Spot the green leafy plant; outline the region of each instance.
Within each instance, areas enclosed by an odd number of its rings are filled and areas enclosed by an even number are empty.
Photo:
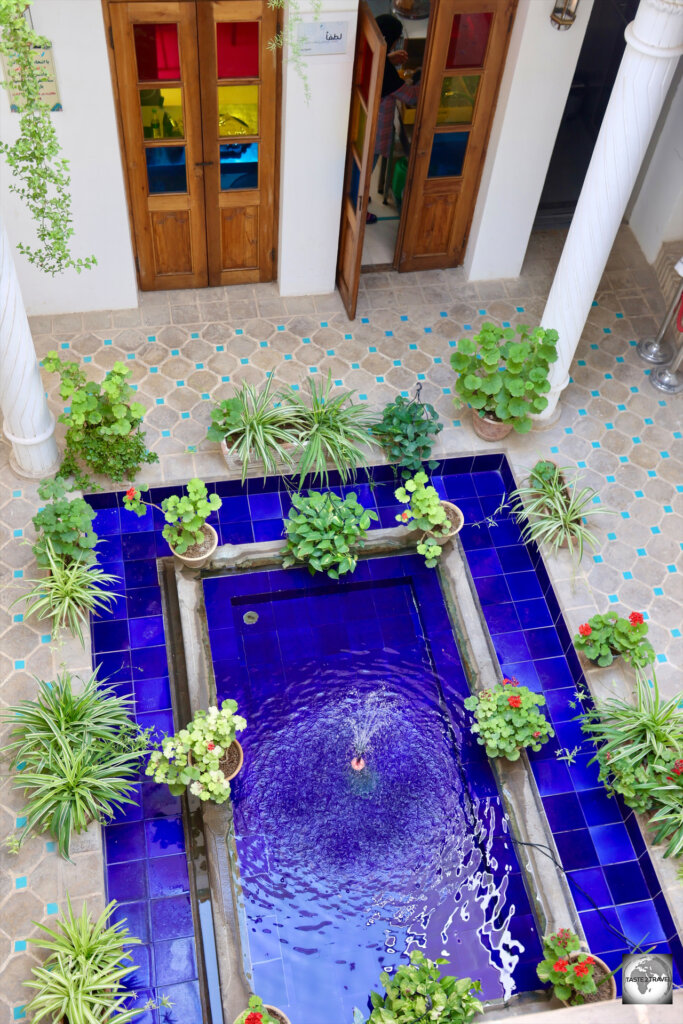
[[[423,462],[427,462],[430,469],[434,469],[437,463],[429,461],[436,436],[443,428],[436,411],[431,404],[409,399],[399,395],[384,407],[381,421],[373,426],[373,434],[384,450],[388,460],[399,465],[404,479],[423,469]]]
[[[474,994],[481,992],[481,983],[470,978],[459,979],[451,975],[441,976],[440,966],[449,962],[446,958],[428,959],[419,949],[410,951],[410,964],[400,964],[393,975],[383,971],[379,977],[385,989],[385,996],[373,991],[370,997],[373,1008],[367,1024],[414,1024],[418,1021],[432,1021],[441,1024],[469,1024],[477,1013],[483,1012],[483,1005]]]
[[[278,1024],[278,1022],[268,1011],[261,998],[253,994],[249,1000],[248,1008],[239,1015],[233,1024],[265,1024]]]
[[[105,821],[123,804],[130,803],[147,740],[134,721],[132,698],[119,696],[111,689],[99,687],[95,673],[84,684],[81,692],[76,692],[71,675],[65,672],[53,682],[38,681],[38,693],[36,699],[23,701],[2,714],[2,720],[12,725],[10,740],[3,750],[10,758],[12,768],[22,767],[13,780],[15,787],[23,790],[27,796],[25,811],[26,823],[21,834],[22,842],[33,832],[50,831],[57,839],[60,853],[68,859],[72,833],[81,833],[91,821]]]
[[[140,942],[119,922],[109,924],[117,904],[115,900],[109,903],[97,920],[92,919],[85,901],[80,916],[75,916],[70,900],[67,895],[67,911],[53,929],[34,921],[42,933],[37,937],[29,937],[28,942],[37,948],[50,951],[43,964],[32,967],[32,979],[24,982],[24,986],[37,991],[25,1009],[34,1024],[64,1022],[71,1024],[104,1024],[114,1019],[120,1024],[126,1024],[140,1018],[140,1009],[126,1009],[132,997],[123,980],[136,969],[129,947]]]
[[[132,371],[119,362],[115,362],[113,368],[107,372],[101,384],[88,380],[77,362],[61,360],[53,349],[44,358],[43,365],[47,372],[57,372],[60,378],[60,395],[63,400],[70,400],[70,410],[60,415],[59,420],[67,426],[65,455],[57,475],[62,478],[72,476],[77,487],[98,489],[86,471],[81,468],[81,462],[93,473],[105,475],[115,481],[134,478],[143,464],[157,462],[159,457],[145,448],[145,436],[140,429],[145,410],[142,404],[132,400],[134,393],[127,381]]]
[[[578,953],[580,947],[579,937],[568,929],[560,929],[557,933],[543,938],[543,948],[544,960],[536,967],[539,979],[552,985],[554,995],[560,1000],[573,1005],[582,1004],[586,996],[594,994],[598,987],[606,983],[613,974],[599,975],[597,986],[595,978],[596,960],[588,953]],[[577,952],[576,958],[570,955]]]
[[[300,0],[268,0],[268,6],[272,9],[283,10],[287,8],[288,16],[287,23],[267,42],[268,50],[273,51],[279,49],[286,50],[289,63],[291,63],[302,83],[306,102],[310,102],[311,91],[307,73],[307,67],[303,57],[303,40],[299,37],[298,27],[303,21]],[[310,7],[315,21],[319,18],[323,0],[311,0]]]
[[[585,546],[597,547],[597,539],[586,524],[587,520],[598,515],[616,514],[612,511],[599,506],[597,493],[593,488],[584,487],[579,490],[577,478],[566,484],[564,476],[565,469],[555,466],[551,477],[536,475],[536,467],[532,470],[528,485],[514,490],[509,494],[509,502],[514,517],[521,524],[524,540],[546,544],[553,554],[566,545],[573,556],[576,551],[578,562],[582,558]]]
[[[527,325],[517,325],[516,329],[499,327],[491,323],[485,323],[477,335],[460,339],[451,358],[451,365],[458,375],[455,383],[456,405],[467,404],[481,416],[487,416],[512,425],[517,432],[528,432],[532,425],[531,415],[540,413],[547,407],[548,401],[545,395],[550,389],[548,376],[550,364],[557,359],[556,347],[558,336],[556,331],[537,327],[531,331]]]
[[[48,565],[46,546],[47,539],[51,542],[54,552],[65,564],[77,559],[86,565],[96,560],[95,547],[99,540],[91,526],[96,514],[90,505],[82,498],[66,499],[64,483],[59,479],[51,480],[42,480],[37,492],[40,498],[49,502],[45,507],[41,508],[33,518],[33,524],[39,536],[32,549],[38,565],[44,567]]]
[[[34,60],[35,48],[44,49],[51,46],[49,40],[35,32],[24,14],[32,0],[0,0],[0,53],[6,57],[7,78],[0,85],[22,97],[18,135],[13,143],[0,141],[0,155],[4,156],[16,180],[9,188],[24,202],[35,223],[39,245],[35,248],[19,243],[17,249],[33,264],[45,272],[54,275],[70,268],[80,272],[96,264],[96,257],[74,258],[69,247],[69,240],[73,236],[69,168],[68,161],[60,157],[61,149],[48,104],[41,99],[40,90],[43,77]]]
[[[359,504],[355,493],[350,493],[343,499],[331,491],[323,493],[311,491],[308,496],[292,494],[292,507],[284,524],[287,536],[286,553],[282,563],[286,567],[302,562],[308,565],[310,573],[325,572],[333,579],[354,571],[357,563],[357,552],[372,521],[377,519],[377,514]]]
[[[221,767],[221,760],[236,737],[236,731],[246,728],[246,720],[236,713],[238,705],[233,699],[224,700],[219,711],[218,706],[212,706],[206,711],[200,709],[186,727],[171,737],[162,739],[161,750],[152,751],[145,773],[154,777],[155,783],[166,783],[173,794],[181,795],[189,785],[190,792],[203,801],[211,800],[217,803],[224,803],[230,795],[230,784]]]
[[[189,549],[201,544],[205,540],[204,527],[209,516],[221,507],[222,501],[216,493],[209,494],[205,484],[197,478],[192,478],[187,485],[187,493],[181,496],[172,495],[162,500],[161,506],[142,500],[142,490],[130,486],[124,497],[124,505],[127,510],[135,512],[139,516],[144,515],[146,506],[159,509],[164,515],[166,523],[161,534],[172,549],[179,554],[185,554]]]
[[[604,614],[597,614],[578,627],[578,633],[572,638],[576,649],[583,652],[587,658],[602,667],[610,665],[616,656],[622,655],[627,663],[638,669],[644,668],[655,660],[655,651],[646,637],[649,628],[641,612],[631,612],[628,618],[620,617],[617,611],[609,611]]]
[[[477,742],[485,746],[487,755],[492,758],[504,756],[511,760],[518,759],[522,749],[528,747],[537,752],[554,734],[554,730],[539,708],[546,703],[544,696],[519,685],[517,679],[506,679],[501,683],[465,699],[464,705],[466,709],[474,712],[475,724],[471,727],[473,733],[477,734]]]
[[[118,576],[103,571],[78,559],[66,563],[56,555],[51,540],[47,537],[44,550],[47,561],[48,574],[42,578],[25,580],[31,585],[29,591],[14,601],[12,606],[24,600],[26,617],[35,614],[39,620],[52,619],[52,638],[57,641],[63,629],[67,629],[84,645],[83,627],[87,625],[90,615],[94,616],[103,610],[109,610],[117,598],[116,594],[108,592],[106,588],[113,586],[119,582]]]
[[[435,567],[441,556],[443,550],[438,538],[446,538],[459,530],[465,520],[460,512],[458,522],[453,522],[449,516],[443,503],[434,487],[428,484],[428,477],[423,471],[419,471],[401,487],[395,491],[395,496],[398,501],[409,506],[404,512],[397,514],[395,518],[399,523],[407,525],[410,530],[422,530],[424,535],[417,545],[417,552],[424,556],[427,567]]]

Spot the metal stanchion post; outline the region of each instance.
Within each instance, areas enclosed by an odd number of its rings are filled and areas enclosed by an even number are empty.
[[[653,386],[658,389],[668,394],[677,394],[683,390],[683,375],[677,372],[680,368],[683,361],[683,344],[682,344],[673,362],[668,365],[658,367],[650,373],[650,379]]]
[[[673,348],[670,342],[663,339],[669,325],[679,307],[683,288],[679,287],[665,318],[661,325],[656,337],[647,337],[640,340],[637,346],[637,351],[641,358],[650,363],[659,365],[671,362],[674,355]],[[676,272],[683,278],[683,258],[680,258],[675,266]]]

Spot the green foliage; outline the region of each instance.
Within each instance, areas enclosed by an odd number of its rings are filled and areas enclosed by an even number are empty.
[[[449,536],[455,529],[435,488],[427,484],[428,478],[424,471],[419,471],[401,487],[395,491],[395,496],[398,501],[410,507],[395,517],[398,522],[407,525],[409,529],[423,531],[424,535],[417,544],[417,552],[425,557],[426,567],[434,568],[442,555],[442,548],[437,539]]]
[[[480,745],[485,745],[487,755],[492,758],[504,756],[511,760],[518,760],[522,748],[530,747],[534,751],[540,750],[542,745],[554,735],[554,730],[538,707],[546,705],[545,697],[522,686],[514,679],[505,679],[503,683],[482,691],[477,695],[466,698],[464,702],[465,708],[474,712],[475,724],[471,727]]]
[[[414,1024],[418,1021],[433,1022],[440,1024],[469,1024],[476,1014],[483,1011],[483,1006],[473,993],[481,992],[481,983],[470,978],[459,979],[452,975],[441,976],[440,965],[450,962],[445,958],[427,959],[419,949],[410,951],[410,964],[401,964],[392,976],[383,971],[379,976],[387,994],[383,996],[376,992],[371,993],[372,1010],[368,1024]]]
[[[543,941],[544,960],[536,967],[539,980],[552,984],[554,995],[560,1000],[575,1005],[583,1004],[585,996],[595,993],[597,989],[594,978],[595,960],[590,954],[581,953],[575,958],[570,959],[570,954],[580,949],[579,937],[568,929],[560,929],[558,933],[545,937]],[[609,978],[605,978],[600,984],[605,984]]]
[[[355,493],[350,493],[343,499],[331,491],[323,493],[311,491],[307,497],[300,494],[292,494],[292,507],[285,525],[287,536],[286,553],[282,564],[286,567],[302,562],[308,565],[310,573],[325,572],[333,579],[354,571],[357,563],[357,552],[372,521],[378,518],[374,511],[365,509],[358,502]]]
[[[43,934],[27,939],[34,947],[50,951],[43,965],[32,967],[32,979],[23,983],[37,992],[25,1008],[34,1024],[64,1022],[71,1024],[105,1024],[113,1019],[122,1024],[139,1019],[140,1009],[126,1009],[132,994],[123,981],[136,968],[128,948],[139,942],[121,922],[108,923],[117,905],[113,900],[94,922],[84,902],[80,917],[74,915],[70,899],[67,895],[67,912],[54,929],[34,922]]]
[[[181,496],[171,495],[162,501],[160,508],[164,515],[166,522],[162,532],[163,537],[174,551],[183,556],[190,548],[202,543],[204,539],[203,528],[211,513],[220,509],[222,502],[216,492],[209,495],[205,484],[199,478],[192,478],[187,485],[187,493]],[[133,511],[139,516],[145,515],[145,505],[158,508],[159,506],[144,502],[141,497],[142,491],[131,486],[124,496],[124,505],[129,511]]]
[[[82,832],[91,821],[106,821],[122,804],[130,803],[146,742],[133,717],[133,698],[118,696],[112,689],[99,687],[95,673],[84,684],[81,692],[75,692],[71,675],[65,672],[54,682],[39,681],[36,699],[23,701],[2,714],[2,720],[12,725],[9,741],[2,752],[10,757],[12,769],[23,766],[13,780],[15,787],[25,791],[28,800],[24,811],[27,821],[21,835],[22,842],[33,832],[50,831],[58,841],[60,853],[68,859],[71,834]]]
[[[44,567],[48,565],[46,542],[49,538],[56,555],[65,563],[75,560],[88,564],[96,561],[95,548],[98,538],[91,526],[96,514],[90,505],[82,498],[74,498],[70,500],[65,497],[65,487],[62,480],[42,480],[37,492],[41,499],[50,501],[33,518],[33,524],[39,536],[32,549],[38,565]]]
[[[531,472],[528,485],[516,489],[509,494],[509,501],[513,515],[522,526],[523,540],[546,544],[554,555],[562,547],[567,546],[572,556],[576,552],[578,562],[583,557],[585,544],[594,549],[597,545],[597,538],[587,527],[586,520],[595,516],[615,513],[598,505],[599,499],[595,490],[589,487],[578,489],[578,478],[566,484],[564,476],[565,468],[555,466],[551,475],[545,471],[536,473],[540,462]]]
[[[53,349],[45,357],[43,365],[47,372],[58,372],[60,379],[60,395],[63,400],[70,400],[70,411],[60,415],[59,420],[67,426],[65,455],[57,476],[62,477],[74,476],[75,486],[82,488],[94,486],[89,476],[79,465],[82,461],[92,473],[103,474],[115,481],[134,478],[143,464],[157,462],[159,456],[146,450],[144,434],[139,430],[146,409],[142,404],[133,400],[134,393],[127,380],[132,372],[120,362],[116,362],[101,384],[88,380],[77,362],[61,360]]]
[[[582,651],[588,659],[603,667],[610,665],[615,656],[622,655],[627,663],[638,669],[644,668],[655,660],[655,651],[646,637],[648,626],[640,613],[631,613],[629,618],[620,617],[617,611],[609,611],[604,614],[596,614],[579,627],[579,633],[575,635],[573,642],[576,649]]]
[[[246,719],[236,714],[238,705],[233,699],[223,701],[220,711],[217,706],[211,706],[207,712],[201,709],[197,711],[193,720],[173,737],[165,737],[162,741],[162,749],[152,752],[145,773],[154,777],[155,783],[166,783],[173,795],[181,795],[189,785],[191,792],[203,801],[211,800],[217,803],[224,803],[230,795],[230,784],[220,767],[220,761],[236,737],[236,731],[246,728]]]
[[[373,427],[373,435],[382,446],[389,461],[398,464],[404,478],[422,470],[423,462],[429,461],[436,436],[443,428],[436,411],[431,404],[407,399],[399,394],[395,399],[384,407],[381,421]],[[430,470],[436,467],[436,462],[428,462]]]
[[[260,1024],[279,1024],[276,1020],[267,1010],[261,998],[253,994],[249,1000],[248,1008],[236,1019],[235,1024],[244,1024],[250,1013],[257,1013],[261,1015],[261,1019]]]
[[[557,359],[556,345],[558,337],[557,332],[538,327],[530,331],[527,325],[517,325],[516,331],[485,322],[477,335],[460,339],[451,358],[451,365],[458,375],[455,383],[456,405],[467,404],[481,416],[489,415],[502,422],[510,423],[517,432],[528,432],[532,425],[531,415],[540,413],[547,407],[548,401],[545,395],[550,389],[548,377],[550,364]]]
[[[31,586],[28,592],[13,602],[12,606],[22,601],[26,601],[25,616],[35,614],[39,620],[52,619],[52,638],[56,640],[63,629],[67,629],[84,645],[83,626],[87,624],[90,615],[95,615],[102,610],[108,610],[116,599],[116,595],[107,592],[105,588],[116,584],[119,578],[81,560],[74,560],[67,563],[57,556],[50,540],[45,540],[45,556],[47,560],[48,575],[39,579],[26,580]]]
[[[278,49],[287,50],[287,59],[293,66],[303,85],[305,99],[308,104],[311,98],[311,91],[307,73],[307,67],[303,57],[303,43],[298,34],[298,27],[303,21],[300,0],[268,0],[268,6],[272,9],[284,10],[287,6],[288,18],[287,23],[268,41],[267,46],[271,52]],[[310,6],[314,19],[318,20],[322,6],[322,0],[310,0]]]
[[[61,150],[48,104],[40,99],[41,76],[33,60],[34,49],[50,47],[49,40],[35,32],[23,15],[32,0],[0,0],[0,52],[7,57],[8,77],[0,85],[7,89],[15,90],[23,99],[19,122],[19,135],[14,143],[0,142],[0,155],[4,156],[16,180],[9,188],[26,206],[35,223],[39,245],[36,249],[19,242],[17,248],[31,263],[52,276],[71,268],[79,272],[96,264],[96,257],[74,258],[70,251],[69,240],[73,236],[69,168],[68,161],[60,157]]]

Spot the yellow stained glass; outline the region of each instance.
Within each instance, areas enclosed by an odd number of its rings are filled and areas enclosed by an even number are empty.
[[[158,138],[184,138],[184,126],[181,88],[173,88],[162,87],[154,89],[139,89],[144,139]]]
[[[230,136],[250,136],[258,134],[258,107],[259,85],[230,85],[218,87],[219,136],[223,137]]]
[[[437,118],[437,124],[468,124],[472,122],[473,111],[480,80],[480,75],[453,75],[444,77],[442,87]]]
[[[359,100],[357,98],[357,122],[354,143],[356,151],[361,158],[362,156],[366,125],[366,112]]]

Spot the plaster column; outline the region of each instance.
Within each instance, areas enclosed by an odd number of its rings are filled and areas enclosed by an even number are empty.
[[[541,321],[543,327],[556,329],[559,334],[558,361],[551,366],[549,406],[537,419],[547,421],[553,416],[560,395],[569,382],[569,370],[603,272],[671,82],[679,56],[683,53],[683,0],[641,0],[634,21],[627,26],[625,36],[627,44]]]
[[[13,469],[22,476],[40,478],[55,471],[58,464],[58,451],[54,435],[55,421],[48,407],[28,321],[19,286],[11,247],[3,224],[0,220],[0,406],[4,419],[3,432],[12,445],[10,460]]]

